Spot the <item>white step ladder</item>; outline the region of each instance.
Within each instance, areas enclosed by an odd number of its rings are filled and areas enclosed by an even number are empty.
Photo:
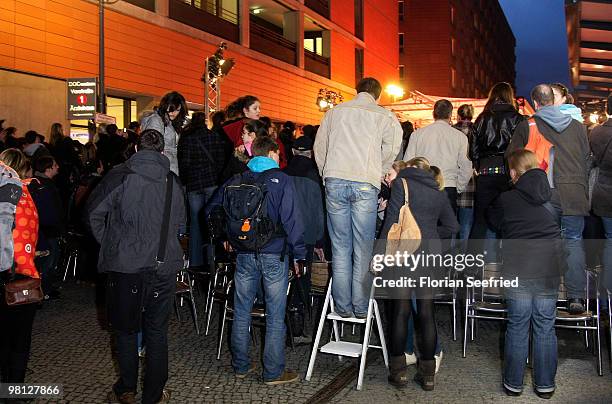
[[[377,348],[382,350],[385,365],[388,369],[388,356],[379,309],[376,301],[374,298],[374,286],[372,285],[369,301],[367,315],[365,319],[359,319],[355,317],[343,318],[335,312],[333,299],[331,293],[332,283],[332,279],[330,279],[326,294],[325,300],[314,343],[305,380],[309,381],[311,378],[317,354],[319,350],[324,353],[338,355],[340,360],[345,356],[357,358],[361,356],[360,363],[359,374],[357,384],[357,390],[361,390],[365,368],[367,352],[368,348]],[[345,322],[365,324],[364,338],[362,343],[354,343],[340,340],[340,334],[338,330],[338,322]],[[332,341],[319,348],[320,341],[326,319],[331,320],[333,325],[332,334]],[[377,328],[381,344],[380,346],[374,345],[370,345],[370,340],[372,329],[372,320],[376,321]]]

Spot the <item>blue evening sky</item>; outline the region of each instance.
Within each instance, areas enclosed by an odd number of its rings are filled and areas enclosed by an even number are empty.
[[[499,0],[516,39],[516,79],[517,95],[529,96],[530,89],[540,83],[560,82],[570,86],[564,4],[564,0]]]

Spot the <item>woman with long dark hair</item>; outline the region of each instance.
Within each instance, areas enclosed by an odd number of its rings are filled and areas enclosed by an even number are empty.
[[[235,116],[235,119],[226,123],[223,128],[227,135],[236,147],[242,143],[241,140],[243,126],[247,120],[259,120],[261,113],[260,107],[261,105],[259,100],[257,97],[250,95],[246,95],[235,100],[226,107],[226,114],[229,120],[230,119]]]
[[[474,126],[474,136],[471,146],[471,158],[477,174],[474,198],[474,219],[470,238],[477,240],[498,238],[496,233],[489,228],[486,219],[486,210],[495,198],[501,193],[509,189],[509,179],[504,160],[504,154],[510,142],[513,133],[518,124],[525,119],[517,110],[512,86],[504,81],[496,84],[491,88],[488,99],[483,111],[476,120]],[[494,254],[491,250],[488,255],[491,260],[495,258]]]
[[[456,218],[446,195],[443,191],[443,178],[439,169],[430,165],[426,158],[418,157],[407,162],[408,167],[400,171],[391,186],[391,194],[380,237],[385,238],[393,224],[398,222],[401,208],[405,203],[405,194],[403,181],[407,182],[409,208],[421,232],[422,240],[419,252],[423,249],[427,252],[440,252],[439,240],[457,232],[459,228]],[[389,383],[400,388],[408,384],[407,366],[405,352],[409,320],[412,315],[412,296],[415,295],[417,308],[415,317],[417,324],[420,357],[418,361],[418,370],[414,379],[425,390],[433,390],[436,365],[435,357],[437,334],[434,312],[433,290],[427,287],[407,288],[397,289],[398,294],[388,301],[389,325],[388,343],[389,353]],[[409,273],[417,279],[424,275],[425,268],[420,267]],[[390,268],[390,273],[399,270],[396,268]],[[395,277],[391,274],[386,276]]]
[[[178,137],[180,134],[186,118],[188,114],[188,107],[185,99],[180,93],[173,91],[163,96],[156,110],[143,115],[141,122],[141,131],[149,129],[153,129],[163,134],[164,138],[164,154],[170,161],[170,170],[178,175],[179,172],[177,154],[177,149]]]

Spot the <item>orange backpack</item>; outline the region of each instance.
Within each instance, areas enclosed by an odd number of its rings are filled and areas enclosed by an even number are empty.
[[[17,205],[15,216],[15,222],[13,232],[14,256],[15,272],[32,278],[40,278],[34,262],[35,254],[35,248],[37,243],[39,223],[37,209],[27,187],[31,180],[23,180],[22,195]]]
[[[551,163],[551,149],[555,146],[544,137],[538,129],[534,117],[528,119],[529,127],[529,136],[528,143],[525,145],[525,149],[532,151],[536,155],[540,168],[548,173]]]

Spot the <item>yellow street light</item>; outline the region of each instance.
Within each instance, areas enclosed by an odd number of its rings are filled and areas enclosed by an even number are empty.
[[[405,92],[403,88],[397,85],[393,84],[390,84],[386,86],[385,90],[388,95],[392,97],[393,97],[394,101],[399,98],[403,97]]]

